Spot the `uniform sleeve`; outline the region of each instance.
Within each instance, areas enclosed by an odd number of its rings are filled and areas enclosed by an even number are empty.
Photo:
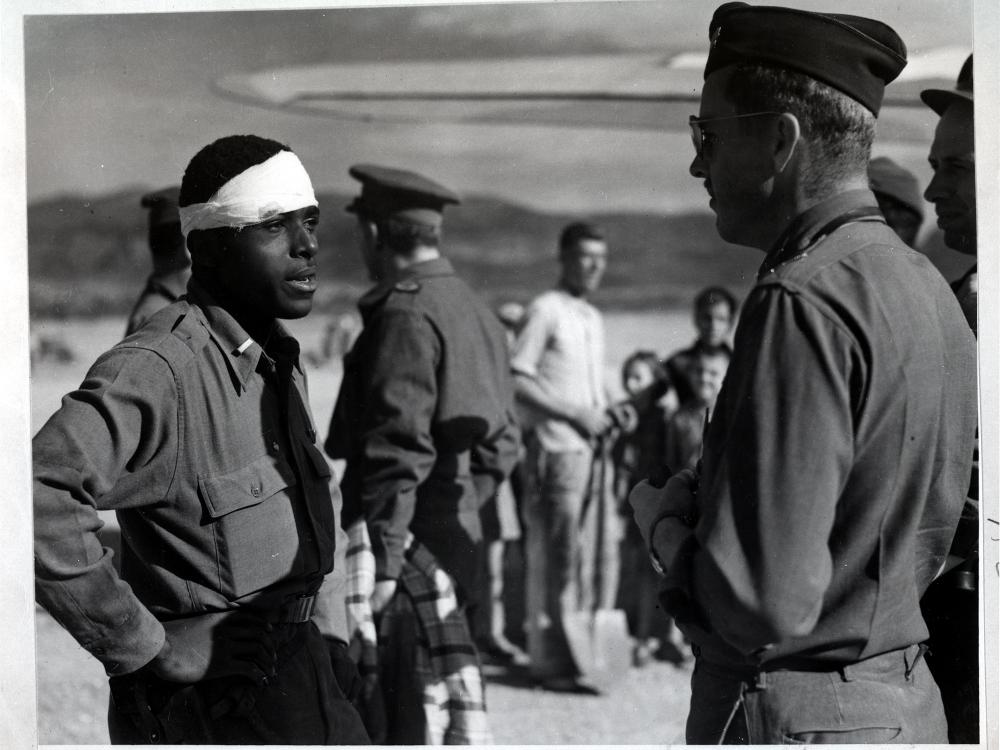
[[[417,487],[427,478],[437,458],[430,428],[438,397],[436,373],[441,354],[437,334],[426,319],[411,311],[385,310],[370,321],[376,346],[371,360],[366,365],[361,387],[365,389],[364,403],[367,407],[358,441],[362,448],[359,458],[360,494],[376,560],[377,579],[399,578],[406,536],[415,510]]]
[[[110,351],[95,364],[78,390],[64,397],[61,407],[33,439],[34,550],[37,600],[86,649],[100,660],[109,675],[132,672],[150,661],[163,648],[164,629],[116,572],[110,551],[102,547],[96,532],[103,526],[97,510],[114,510],[128,506],[130,497],[120,488],[140,475],[169,482],[177,462],[177,390],[167,363],[151,351],[136,349]]]
[[[475,445],[471,451],[471,471],[480,503],[485,503],[494,497],[500,484],[507,478],[517,462],[521,440],[519,427],[513,412],[512,402],[507,411],[505,424],[498,433]]]
[[[830,538],[838,499],[852,463],[852,410],[849,385],[853,349],[851,338],[818,310],[783,288],[758,289],[756,302],[745,309],[737,349],[710,429],[709,440],[725,442],[722,449],[706,450],[705,469],[698,492],[699,521],[685,551],[668,575],[668,585],[684,589],[713,630],[743,653],[750,653],[781,639],[808,634],[816,624],[832,573]]]
[[[523,324],[515,339],[511,353],[511,368],[513,372],[535,378],[538,374],[538,366],[547,347],[551,333],[551,317],[548,312],[548,307],[536,300],[527,310]]]

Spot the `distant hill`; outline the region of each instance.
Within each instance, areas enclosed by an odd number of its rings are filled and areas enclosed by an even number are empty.
[[[611,255],[605,283],[595,301],[610,308],[669,307],[687,305],[699,287],[722,283],[742,296],[749,288],[761,255],[755,251],[722,243],[715,232],[713,216],[708,213],[673,215],[619,213],[585,216],[542,212],[489,197],[469,197],[459,207],[449,208],[443,248],[466,280],[493,304],[510,299],[523,302],[552,285],[556,278],[555,244],[559,231],[569,221],[586,218],[602,225],[609,239]],[[28,205],[28,241],[31,314],[52,316],[122,314],[127,313],[149,270],[145,213],[139,206],[140,187],[98,197],[63,195]],[[321,244],[321,289],[316,302],[321,309],[349,307],[368,284],[355,244],[353,219],[341,210],[351,197],[330,193],[318,195],[323,210],[319,232]]]
[[[493,305],[506,300],[525,301],[554,283],[557,272],[555,245],[561,228],[574,219],[591,219],[606,230],[611,250],[607,276],[594,301],[609,310],[686,307],[699,288],[719,283],[742,297],[749,291],[762,256],[758,251],[725,243],[718,238],[710,211],[682,214],[616,213],[581,215],[542,212],[491,197],[473,196],[448,209],[443,248],[463,277]],[[28,206],[28,247],[30,310],[33,315],[53,316],[127,314],[151,267],[146,240],[146,216],[138,201],[144,189],[138,187],[99,197],[67,195],[33,203]],[[354,219],[343,211],[351,196],[320,193],[321,288],[316,300],[319,310],[330,311],[350,308],[369,284],[356,247]],[[974,259],[944,248],[937,229],[925,241],[923,249],[948,279],[959,276]]]

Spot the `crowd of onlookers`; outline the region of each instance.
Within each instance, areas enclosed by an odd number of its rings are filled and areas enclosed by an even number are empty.
[[[716,286],[703,289],[694,299],[693,320],[697,335],[690,346],[665,355],[639,348],[627,356],[620,366],[622,400],[609,404],[606,431],[593,435],[593,443],[606,446],[602,468],[610,473],[610,496],[615,512],[609,533],[616,541],[617,562],[605,562],[605,570],[618,571],[617,581],[605,602],[626,614],[633,666],[641,667],[655,659],[683,666],[691,660],[690,648],[657,603],[658,578],[627,504],[628,493],[637,482],[658,472],[694,469],[699,459],[702,435],[727,369],[731,353],[729,339],[738,311],[738,300],[727,289]],[[487,542],[482,608],[473,620],[478,646],[488,660],[529,668],[532,661],[526,652],[524,519],[522,506],[526,485],[522,461],[499,491],[496,501],[484,509],[484,530]],[[496,310],[514,348],[526,314],[524,306],[510,301]],[[562,683],[568,688],[587,689],[586,682],[575,680]],[[558,687],[561,683],[544,679],[540,682]],[[591,462],[584,467],[592,473],[596,466]]]

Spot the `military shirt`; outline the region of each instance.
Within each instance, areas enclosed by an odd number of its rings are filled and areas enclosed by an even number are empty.
[[[134,671],[152,659],[164,644],[161,620],[242,607],[272,608],[315,588],[334,563],[334,523],[329,464],[317,446],[295,339],[276,323],[265,351],[193,281],[187,297],[160,311],[144,327],[98,358],[79,388],[67,396],[33,440],[36,584],[37,599],[112,675]],[[122,574],[116,574],[109,551],[98,542],[99,510],[115,510],[122,533]]]
[[[361,516],[368,521],[378,579],[398,578],[408,529],[470,593],[469,574],[475,569],[473,554],[482,537],[478,508],[515,464],[519,437],[513,413],[513,396],[505,334],[497,318],[455,273],[448,259],[440,258],[410,266],[395,283],[376,286],[358,303],[365,327],[344,362],[344,375],[325,446],[329,456],[347,461],[341,487],[344,498],[342,521],[345,527]]]
[[[732,665],[811,666],[847,663],[926,640],[927,633],[918,602],[944,560],[958,520],[968,479],[976,424],[975,340],[946,282],[924,256],[906,247],[882,221],[861,220],[835,225],[876,203],[869,191],[851,191],[816,206],[795,220],[781,244],[768,255],[737,328],[733,358],[706,435],[697,504],[699,521],[668,574],[664,601],[708,661]]]

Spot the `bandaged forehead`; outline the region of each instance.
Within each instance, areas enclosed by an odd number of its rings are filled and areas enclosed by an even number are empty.
[[[290,151],[283,150],[261,163],[250,167],[224,184],[207,202],[183,206],[179,208],[182,232],[186,238],[191,231],[227,227],[236,228],[260,223],[287,212],[318,205],[310,178],[296,155]]]

